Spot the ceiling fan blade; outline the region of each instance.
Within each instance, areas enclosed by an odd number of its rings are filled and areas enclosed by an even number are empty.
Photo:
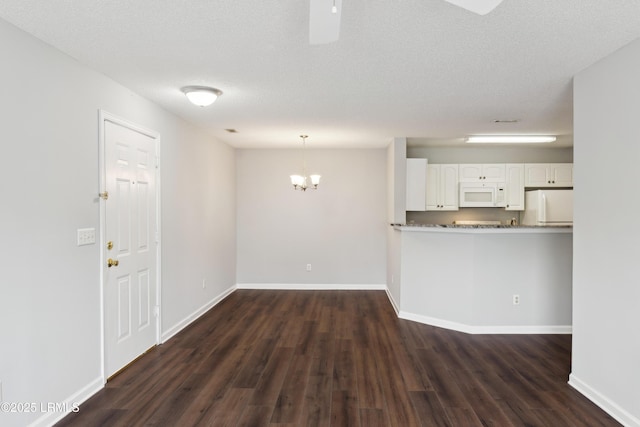
[[[484,15],[490,12],[504,0],[444,0],[450,3],[463,8],[480,15]]]
[[[334,42],[338,40],[339,36],[342,5],[342,0],[310,0],[309,40],[310,44],[324,44]],[[334,4],[336,12],[334,14],[332,11]]]

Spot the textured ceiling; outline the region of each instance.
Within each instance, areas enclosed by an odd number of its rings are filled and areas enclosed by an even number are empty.
[[[479,16],[441,0],[344,0],[339,42],[323,45],[309,45],[309,0],[1,0],[0,17],[39,38],[236,147],[299,147],[301,133],[309,134],[308,147],[383,147],[395,136],[408,136],[413,141],[451,143],[471,133],[536,133],[560,135],[565,144],[572,144],[572,75],[640,36],[640,0],[506,0],[488,15]],[[186,85],[210,85],[225,92],[212,107],[200,108],[190,105],[179,89]],[[517,124],[494,124],[493,119],[519,119]],[[227,133],[226,128],[238,129],[238,133]]]

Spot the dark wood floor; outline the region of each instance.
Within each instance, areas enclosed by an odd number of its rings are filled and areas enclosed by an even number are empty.
[[[567,384],[570,367],[571,336],[567,335],[468,335],[397,319],[384,291],[260,291],[238,290],[173,339],[151,351],[109,382],[104,389],[82,405],[79,412],[62,420],[58,426],[148,425],[179,426],[363,426],[611,426],[619,424]]]

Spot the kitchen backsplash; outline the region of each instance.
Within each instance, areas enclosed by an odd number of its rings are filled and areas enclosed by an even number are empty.
[[[513,217],[520,223],[520,212],[516,211],[507,211],[503,208],[462,208],[457,211],[445,211],[439,212],[435,211],[421,212],[416,212],[410,211],[406,213],[406,220],[408,224],[412,223],[421,224],[450,224],[457,220],[479,220],[483,221],[490,220],[497,220],[504,224],[509,224]]]

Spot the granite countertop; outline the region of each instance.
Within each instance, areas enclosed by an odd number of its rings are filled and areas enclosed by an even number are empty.
[[[467,224],[424,224],[410,223],[408,224],[390,224],[391,226],[398,227],[434,228],[435,229],[447,228],[456,229],[571,229],[574,227],[570,225],[556,226],[545,226],[523,225],[493,224],[488,225],[486,224],[475,224],[471,225]]]

